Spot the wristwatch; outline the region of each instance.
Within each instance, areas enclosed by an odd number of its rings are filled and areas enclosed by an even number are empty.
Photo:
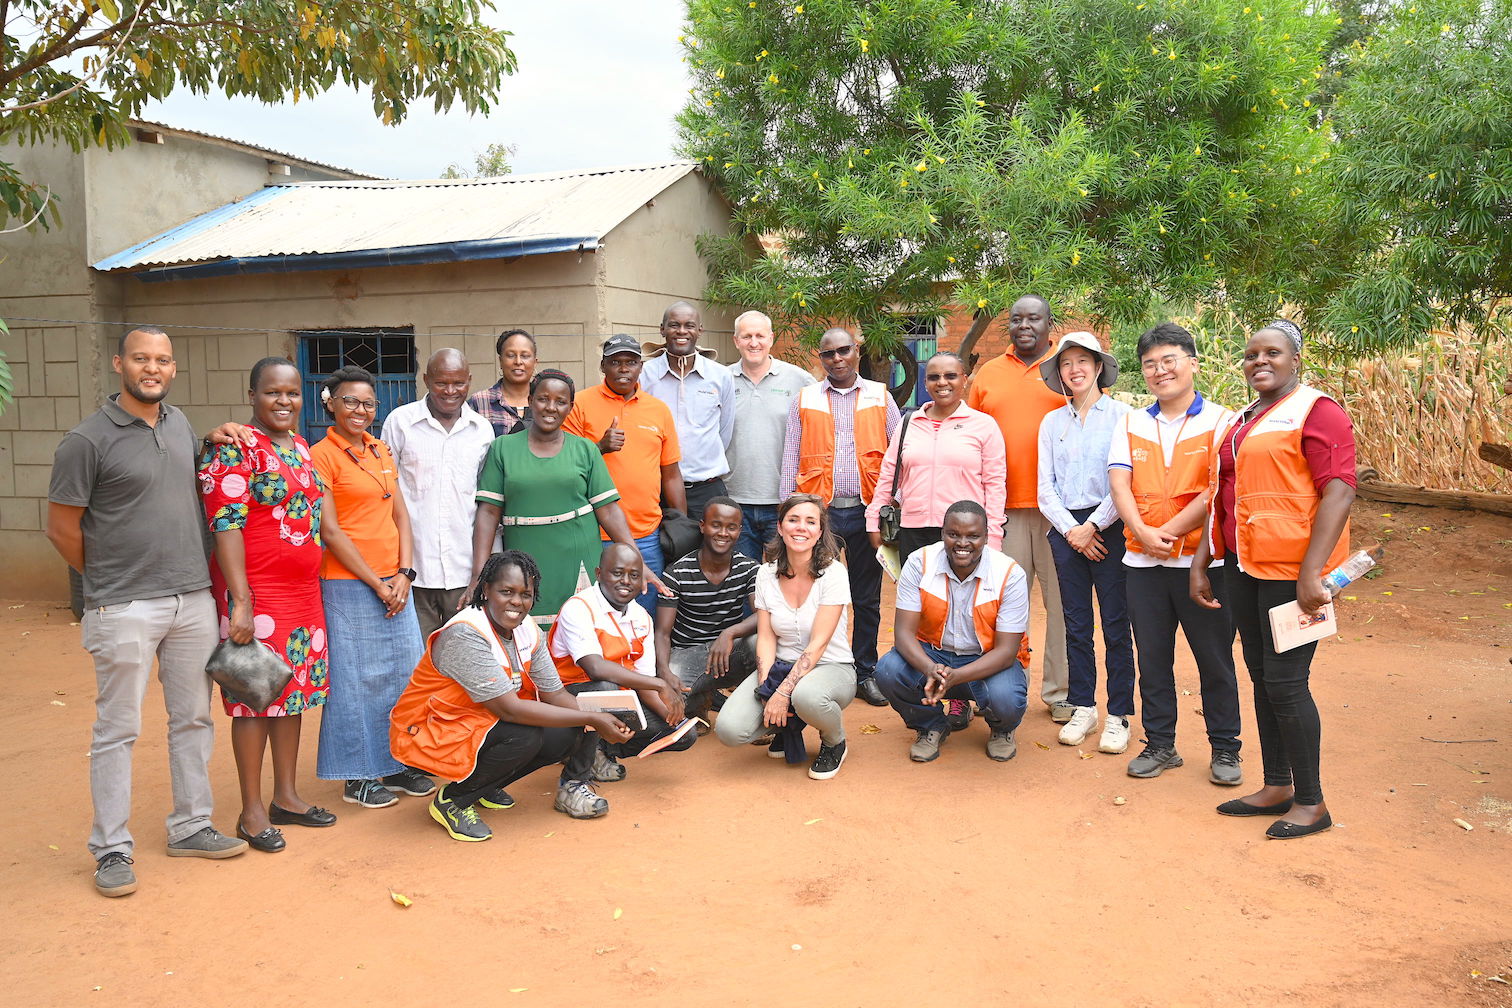
[[[416,571],[412,568],[401,568],[395,574],[403,575],[412,582],[416,579]]]

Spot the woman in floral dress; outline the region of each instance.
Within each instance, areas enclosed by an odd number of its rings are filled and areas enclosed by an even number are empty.
[[[295,789],[302,712],[325,703],[328,684],[327,644],[320,585],[322,487],[305,441],[296,434],[301,404],[301,374],[289,360],[269,357],[252,367],[249,388],[255,444],[214,445],[200,464],[199,477],[207,516],[216,541],[211,584],[221,616],[221,636],[243,644],[255,639],[285,661],[293,675],[282,695],[265,710],[254,710],[223,690],[225,709],[232,718],[232,741],[243,803],[237,833],[258,850],[275,852],[287,845],[277,825],[330,826],[337,817],[301,799]],[[263,754],[271,742],[274,777],[273,801],[265,808],[262,799]]]

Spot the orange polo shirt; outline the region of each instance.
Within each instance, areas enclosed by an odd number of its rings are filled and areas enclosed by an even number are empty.
[[[602,455],[619,497],[632,537],[641,538],[657,531],[661,521],[661,466],[680,462],[680,450],[673,418],[669,406],[639,389],[625,400],[601,383],[579,393],[562,428],[565,432],[597,442],[615,418],[626,435],[621,450]]]
[[[311,449],[312,462],[335,504],[339,525],[377,576],[385,578],[395,575],[399,567],[399,534],[394,515],[394,498],[398,496],[397,468],[391,451],[384,442],[363,432],[361,448],[347,441],[333,426],[324,438]],[[349,571],[328,548],[323,557],[321,575],[322,579],[356,579],[357,575]]]
[[[1012,350],[983,364],[973,377],[967,400],[968,405],[992,416],[1001,430],[1006,447],[1007,463],[1005,508],[1010,509],[1037,508],[1038,431],[1045,414],[1066,404],[1067,399],[1047,387],[1039,370],[1040,363],[1054,353],[1053,344],[1046,354],[1029,364],[1023,363]]]

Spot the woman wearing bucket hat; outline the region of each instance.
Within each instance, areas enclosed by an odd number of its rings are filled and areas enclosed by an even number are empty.
[[[1118,365],[1090,332],[1078,331],[1063,335],[1054,354],[1039,365],[1047,388],[1067,397],[1068,404],[1047,414],[1041,423],[1038,441],[1038,507],[1051,526],[1048,536],[1057,571],[1064,617],[1068,660],[1069,700],[1075,711],[1058,735],[1062,745],[1081,745],[1096,729],[1099,721],[1096,703],[1096,659],[1093,641],[1093,593],[1095,589],[1101,619],[1106,668],[1107,721],[1098,749],[1117,754],[1127,749],[1129,717],[1133,714],[1134,662],[1123,565],[1124,540],[1122,525],[1110,494],[1106,463],[1114,430],[1131,407],[1104,394],[1117,380]]]

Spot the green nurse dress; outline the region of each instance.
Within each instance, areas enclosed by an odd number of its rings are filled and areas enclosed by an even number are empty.
[[[603,544],[594,508],[620,500],[597,446],[583,438],[564,433],[561,451],[553,458],[540,458],[530,451],[528,433],[518,432],[496,438],[488,450],[479,477],[476,502],[502,506],[504,546],[531,554],[541,571],[542,584],[531,615],[538,617],[556,615],[562,604],[584,584],[592,583]]]

